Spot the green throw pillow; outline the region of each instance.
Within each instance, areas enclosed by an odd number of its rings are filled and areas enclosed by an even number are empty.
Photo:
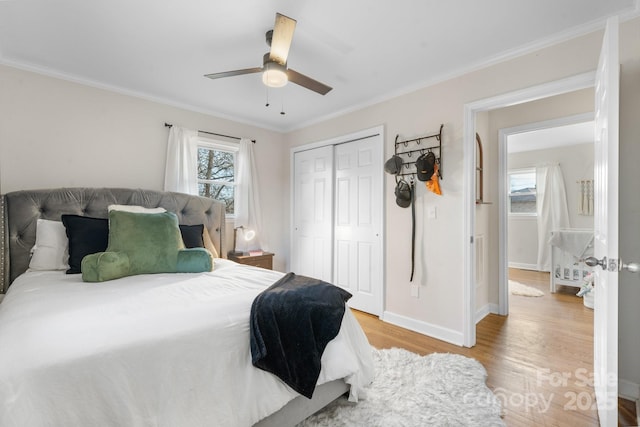
[[[109,243],[106,251],[86,256],[82,261],[82,277],[85,282],[99,282],[139,274],[212,271],[213,261],[210,252],[203,248],[185,249],[176,215],[170,212],[156,213],[136,213],[121,211],[110,211],[109,216]]]

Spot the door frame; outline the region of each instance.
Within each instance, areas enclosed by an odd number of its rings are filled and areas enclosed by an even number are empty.
[[[508,138],[513,135],[532,131],[545,129],[593,121],[595,117],[594,112],[561,117],[538,122],[533,122],[507,128],[498,129],[498,181],[499,237],[499,252],[500,258],[498,263],[499,273],[499,309],[498,314],[503,315],[508,315],[509,311],[508,270],[508,196],[508,182],[507,178],[508,172]]]
[[[379,136],[382,140],[380,145],[381,155],[384,162],[385,156],[385,125],[379,125],[373,127],[327,139],[295,146],[290,148],[290,168],[289,172],[290,180],[290,204],[289,211],[290,215],[289,236],[289,250],[291,255],[293,250],[294,232],[294,177],[295,170],[294,159],[295,153],[331,145],[332,146],[355,141],[371,137]],[[380,261],[381,265],[381,287],[380,300],[378,303],[382,317],[386,307],[386,204],[384,175],[381,181],[381,188],[382,208],[380,230],[381,257]],[[291,257],[289,257],[286,268],[291,269]],[[385,175],[381,164],[380,174]],[[332,186],[335,180],[335,172]],[[334,270],[332,274],[336,274]]]
[[[468,103],[464,105],[463,121],[463,163],[464,175],[463,194],[464,216],[463,234],[464,260],[463,310],[463,346],[472,348],[476,343],[476,337],[475,252],[474,240],[476,216],[476,168],[475,159],[476,141],[475,137],[476,127],[476,114],[482,112],[511,106],[587,88],[595,86],[595,71],[589,72],[539,85]],[[498,259],[503,260],[506,256],[506,236],[503,230],[499,230],[499,240],[500,244]],[[499,282],[503,284],[507,280],[504,269],[499,268]],[[499,222],[506,222],[505,213],[500,208],[499,213]]]

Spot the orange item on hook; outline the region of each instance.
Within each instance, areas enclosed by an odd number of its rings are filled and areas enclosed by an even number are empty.
[[[442,195],[441,190],[439,185],[438,168],[439,170],[437,163],[435,163],[434,166],[434,172],[430,180],[425,182],[426,188],[434,193],[438,195]]]

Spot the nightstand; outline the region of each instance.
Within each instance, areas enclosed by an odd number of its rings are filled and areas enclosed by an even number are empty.
[[[272,261],[274,254],[269,252],[264,252],[260,255],[250,255],[247,253],[240,255],[228,255],[228,259],[229,259],[238,263],[248,265],[259,267],[272,270]]]

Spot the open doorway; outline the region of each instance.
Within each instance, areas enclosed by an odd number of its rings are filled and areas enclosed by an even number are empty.
[[[538,267],[539,248],[544,250],[548,262],[549,246],[538,242],[546,240],[538,235],[538,216],[535,191],[537,174],[536,167],[558,164],[564,169],[563,197],[571,218],[562,223],[563,228],[575,227],[593,229],[593,216],[580,215],[577,204],[579,185],[576,181],[593,178],[593,88],[588,87],[513,105],[493,109],[476,114],[476,132],[482,141],[484,182],[482,202],[475,205],[475,283],[476,323],[489,313],[504,315],[509,314],[509,298],[508,279],[509,267],[533,271],[551,271],[548,265]],[[581,284],[581,279],[568,284]],[[511,198],[508,194],[516,191]],[[546,234],[541,228],[542,237]]]
[[[507,258],[499,263],[509,270],[503,272],[509,282],[500,284],[499,293],[503,295],[499,309],[500,314],[509,314],[509,296],[513,294],[527,295],[526,286],[518,286],[523,281],[510,276],[515,274],[533,280],[538,289],[530,294],[554,292],[559,289],[574,294],[580,290],[590,269],[582,261],[593,249],[593,152],[594,126],[592,113],[576,115],[500,129],[498,133],[499,151],[507,151],[499,156],[507,161],[499,166],[499,174],[505,184],[505,194],[499,207],[504,212],[499,216],[505,220],[498,225],[502,234],[506,234],[506,249],[500,252]],[[548,102],[565,102],[569,99],[565,96],[550,98]],[[571,94],[574,101],[579,94]],[[587,98],[585,107],[591,104]]]
[[[584,307],[582,299],[575,295],[578,289],[562,286],[555,295],[550,293],[550,277],[548,271],[538,272],[537,253],[538,242],[536,216],[525,214],[536,212],[536,204],[530,205],[527,197],[518,198],[517,194],[530,195],[536,187],[536,165],[557,162],[565,166],[566,202],[574,213],[577,209],[577,180],[593,177],[593,127],[590,138],[572,147],[558,148],[559,142],[553,142],[547,129],[567,127],[593,119],[593,88],[586,88],[510,106],[495,108],[476,115],[476,130],[484,143],[483,164],[485,189],[483,198],[486,204],[476,205],[476,237],[482,234],[482,238],[475,240],[477,275],[485,275],[488,286],[476,286],[476,305],[484,297],[492,312],[510,316],[488,316],[480,325],[478,346],[484,345],[487,333],[485,327],[490,322],[501,322],[489,332],[500,341],[492,345],[502,350],[504,359],[512,358],[515,347],[525,350],[516,356],[513,369],[521,369],[531,375],[528,392],[549,397],[556,395],[557,389],[552,386],[546,390],[546,383],[535,379],[544,377],[547,371],[557,373],[593,372],[593,311]],[[509,292],[508,283],[510,278],[545,294],[541,297],[513,295]],[[531,232],[529,237],[510,232],[508,226],[511,212],[525,212],[515,216],[525,232]],[[510,184],[509,171],[524,174],[525,182],[520,188]],[[593,389],[585,385],[581,389],[563,393],[576,393],[589,399],[591,404],[595,399]],[[582,416],[594,416],[594,407],[585,405],[577,409]],[[533,417],[541,424],[545,424],[546,411],[537,408]],[[525,141],[519,144],[518,138],[527,136],[538,142]],[[584,157],[575,149],[581,145],[581,152],[589,152],[592,157]],[[567,404],[560,398],[552,403],[562,406]],[[593,221],[592,217],[585,217],[582,225]],[[522,257],[509,257],[509,249]],[[551,145],[542,148],[540,141]],[[509,192],[517,195],[509,200]],[[503,284],[495,278],[504,277]]]
[[[513,112],[531,103],[541,103],[553,97],[580,93],[592,100],[595,73],[587,73],[566,79],[545,84],[520,91],[478,101],[465,105],[464,142],[465,160],[465,171],[476,171],[476,130],[485,142],[484,155],[484,174],[485,192],[484,199],[491,204],[476,205],[476,173],[467,173],[465,177],[465,199],[470,207],[465,210],[465,236],[471,236],[469,244],[465,246],[465,265],[470,266],[465,271],[464,297],[466,306],[464,324],[464,345],[470,347],[476,344],[475,325],[482,315],[489,313],[507,314],[498,312],[500,307],[507,307],[508,295],[498,292],[507,282],[506,247],[506,232],[500,229],[499,224],[506,223],[505,213],[498,207],[504,204],[506,185],[504,178],[498,173],[499,165],[506,165],[506,151],[499,153],[497,139],[498,130],[527,122],[512,123],[508,124],[489,121],[489,115],[495,111],[508,108]],[[538,122],[551,119],[557,106],[550,106],[525,115],[529,122]],[[486,290],[477,285],[479,259],[485,267],[482,272],[485,276]],[[476,236],[482,236],[482,247],[474,241]],[[566,116],[572,114],[564,111],[554,117]],[[581,112],[594,111],[592,106]],[[476,252],[485,248],[481,255]],[[486,297],[484,301],[481,293],[485,293]],[[481,216],[485,222],[480,224]]]

